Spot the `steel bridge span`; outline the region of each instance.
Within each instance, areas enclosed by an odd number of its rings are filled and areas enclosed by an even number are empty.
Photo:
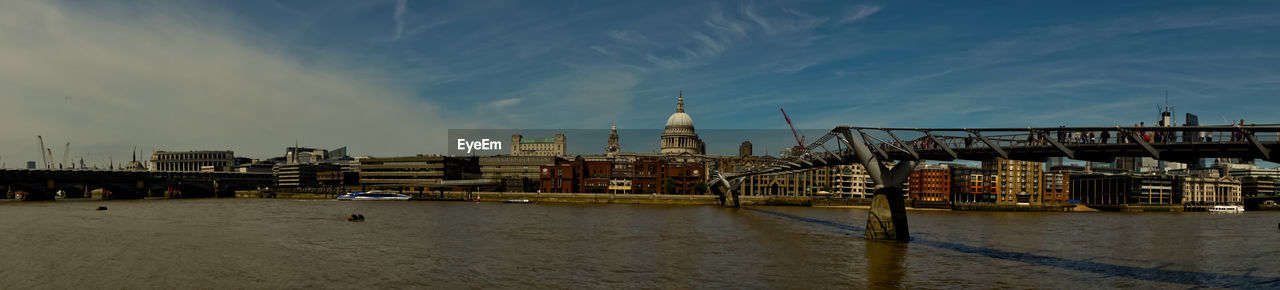
[[[234,195],[234,190],[243,190],[271,186],[274,180],[272,173],[200,172],[151,171],[64,169],[0,169],[0,193],[5,193],[5,197],[19,197],[25,200],[53,200],[57,192],[65,192],[68,197],[88,197],[89,192],[100,189],[104,191],[103,198],[120,199],[132,199],[148,197],[214,197]]]
[[[1280,124],[1260,125],[1153,127],[1119,127],[975,128],[890,128],[838,126],[799,150],[797,154],[778,163],[747,168],[739,172],[719,173],[713,176],[711,187],[719,192],[725,206],[739,207],[738,190],[745,177],[756,175],[772,175],[794,173],[821,167],[856,163],[864,165],[876,186],[872,207],[867,223],[866,239],[910,240],[903,195],[908,176],[917,164],[926,160],[946,161],[957,160],[985,160],[996,158],[1042,162],[1052,157],[1064,157],[1076,160],[1110,162],[1121,157],[1148,157],[1160,160],[1189,163],[1205,158],[1260,159],[1277,163],[1279,158],[1273,153],[1280,149]]]

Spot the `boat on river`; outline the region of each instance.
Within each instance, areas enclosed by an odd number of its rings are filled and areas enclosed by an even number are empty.
[[[1244,207],[1240,205],[1218,205],[1207,208],[1207,211],[1213,213],[1244,213]]]
[[[531,200],[527,199],[508,199],[510,200],[506,200],[505,203],[532,203]]]
[[[406,201],[411,199],[411,196],[396,193],[379,191],[370,191],[368,192],[354,192],[345,194],[337,197],[338,200],[395,200],[397,201],[402,200]]]

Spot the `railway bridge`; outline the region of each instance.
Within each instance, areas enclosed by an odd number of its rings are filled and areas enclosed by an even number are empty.
[[[273,182],[272,173],[202,172],[104,170],[82,169],[0,169],[0,190],[5,193],[4,198],[19,198],[25,200],[52,200],[59,196],[66,197],[90,197],[91,192],[98,191],[107,199],[135,199],[147,197],[214,197],[233,196],[235,190],[243,190],[271,186]]]
[[[1136,127],[1075,127],[1019,128],[887,128],[840,126],[800,148],[799,153],[778,163],[749,168],[733,173],[716,173],[710,185],[722,198],[724,206],[739,207],[738,191],[746,176],[794,173],[820,167],[857,163],[864,165],[875,185],[874,195],[865,233],[867,239],[906,241],[910,239],[903,196],[907,180],[916,165],[923,161],[984,160],[995,158],[1042,162],[1051,157],[1062,157],[1085,161],[1110,162],[1122,157],[1147,157],[1159,160],[1189,163],[1205,158],[1219,158],[1260,159],[1277,163],[1276,151],[1280,149],[1280,124],[1261,125]]]

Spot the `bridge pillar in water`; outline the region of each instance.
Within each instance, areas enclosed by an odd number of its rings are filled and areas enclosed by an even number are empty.
[[[722,183],[719,184],[724,186],[725,190],[719,194],[721,205],[727,207],[737,208],[741,207],[740,193],[740,189],[745,179],[741,177],[733,178],[732,181],[723,175],[718,174],[713,178],[715,178]]]
[[[906,241],[910,240],[909,229],[905,210],[904,189],[896,187],[885,187],[874,190],[875,192],[865,228],[865,238],[873,240],[893,240]]]
[[[34,192],[29,192],[24,196],[23,200],[28,201],[39,201],[54,200],[56,190],[55,185],[56,185],[54,180],[46,180],[44,189],[42,191]]]

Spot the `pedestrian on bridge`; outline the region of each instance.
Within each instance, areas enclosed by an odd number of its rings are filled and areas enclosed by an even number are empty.
[[[1101,143],[1103,144],[1107,143],[1109,138],[1110,138],[1110,134],[1109,131],[1104,130],[1101,134]]]

